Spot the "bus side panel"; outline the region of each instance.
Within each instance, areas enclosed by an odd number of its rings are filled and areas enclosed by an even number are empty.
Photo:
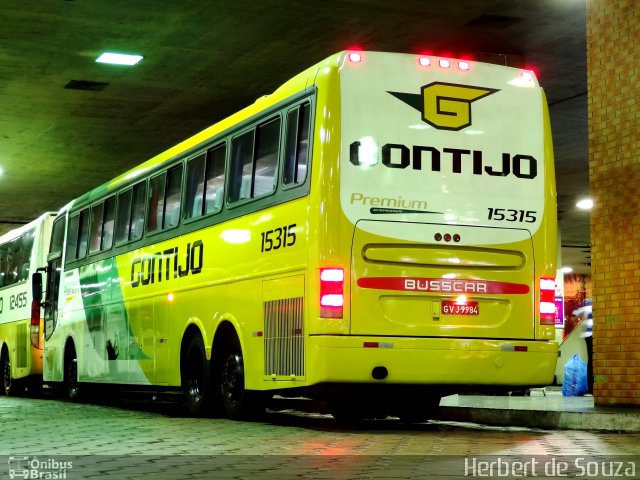
[[[221,322],[230,322],[237,331],[243,350],[249,388],[264,389],[264,360],[263,341],[265,308],[263,300],[262,277],[274,275],[290,276],[294,272],[301,272],[306,258],[308,236],[306,222],[307,198],[303,197],[271,208],[268,213],[260,211],[118,256],[119,291],[123,300],[113,299],[112,306],[122,303],[130,337],[129,364],[129,383],[147,383],[174,386],[180,386],[180,353],[185,332],[190,325],[195,325],[203,337],[208,356],[211,351],[215,330]],[[291,295],[301,296],[286,284],[278,294],[271,293],[271,298],[289,299]],[[270,249],[265,242],[267,235],[272,241]]]
[[[0,278],[2,282],[0,286],[0,350],[4,344],[10,356],[11,374],[13,379],[42,374],[42,335],[41,328],[31,328],[31,305],[32,295],[30,278],[36,269],[45,265],[46,250],[50,236],[53,216],[48,212],[15,232],[11,232],[4,237],[7,241],[3,243],[4,247],[0,253]],[[19,280],[15,283],[2,287],[12,277],[14,282],[16,276]],[[15,237],[12,242],[7,236]]]

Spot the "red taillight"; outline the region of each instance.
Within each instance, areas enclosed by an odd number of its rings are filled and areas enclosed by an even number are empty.
[[[32,299],[31,312],[31,324],[30,329],[31,343],[33,347],[38,348],[40,347],[40,324],[41,316],[40,318],[41,304],[37,301]]]
[[[40,302],[39,302],[35,300],[32,301],[31,310],[31,325],[34,326],[40,326]]]
[[[540,325],[555,325],[555,280],[552,278],[540,278],[540,301],[539,305],[540,315]]]
[[[321,318],[343,318],[344,294],[344,269],[340,268],[324,268],[320,270],[320,314]]]

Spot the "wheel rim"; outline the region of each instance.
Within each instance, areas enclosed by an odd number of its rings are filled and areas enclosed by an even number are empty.
[[[221,384],[223,399],[230,404],[238,404],[241,400],[244,389],[244,376],[242,358],[238,353],[233,353],[228,355],[223,365],[221,379]]]
[[[68,393],[70,398],[74,398],[77,394],[78,390],[77,367],[77,360],[74,356],[69,363],[68,370],[68,376],[67,380],[68,388]]]
[[[192,403],[197,404],[201,402],[203,397],[203,367],[198,355],[194,354],[191,355],[187,364],[189,375],[187,379],[187,393]]]
[[[11,385],[11,369],[10,360],[7,354],[3,361],[3,385],[5,393],[9,392]]]

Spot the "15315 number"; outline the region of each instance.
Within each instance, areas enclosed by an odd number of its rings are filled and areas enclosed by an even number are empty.
[[[266,252],[292,246],[296,243],[296,233],[292,230],[296,228],[296,224],[292,224],[287,226],[279,227],[275,229],[266,231],[261,233],[261,252]]]
[[[537,211],[530,211],[499,208],[488,208],[488,219],[490,220],[514,222],[534,223],[537,218]]]

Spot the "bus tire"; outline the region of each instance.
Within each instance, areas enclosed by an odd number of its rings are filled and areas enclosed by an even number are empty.
[[[433,418],[436,414],[440,401],[440,396],[425,396],[409,402],[399,407],[400,409],[398,416],[403,423],[408,424],[423,423]]]
[[[352,425],[356,425],[364,420],[384,419],[388,417],[388,408],[385,402],[378,402],[369,398],[357,396],[354,398],[348,399],[344,398],[338,399],[333,399],[327,402],[330,413],[338,423],[347,426]]]
[[[78,379],[78,374],[77,357],[74,345],[71,343],[67,348],[65,352],[63,389],[65,397],[72,402],[76,402],[80,401],[80,385]]]
[[[17,380],[12,378],[11,371],[11,362],[9,353],[5,345],[2,351],[0,362],[0,370],[2,373],[3,387],[2,392],[7,396],[14,396],[18,394],[20,390],[20,385]]]
[[[184,365],[181,372],[182,384],[182,388],[185,395],[185,403],[187,411],[191,416],[201,416],[209,412],[211,408],[211,398],[210,365],[206,358],[204,343],[200,335],[193,335],[188,345],[184,359]]]
[[[244,361],[241,348],[237,338],[228,338],[222,347],[222,351],[216,366],[221,405],[224,413],[228,418],[236,420],[249,420],[257,418],[265,412],[266,398],[261,392],[250,391],[245,389],[245,380]]]

